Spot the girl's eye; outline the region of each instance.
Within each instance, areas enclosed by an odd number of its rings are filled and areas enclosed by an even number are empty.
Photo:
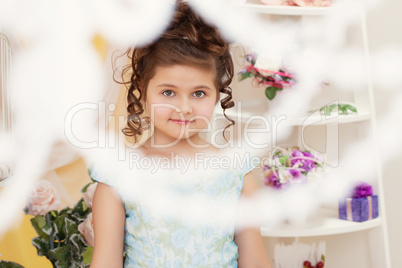
[[[200,98],[204,96],[205,96],[205,92],[201,91],[197,91],[192,95],[198,98]]]
[[[174,96],[174,92],[171,90],[166,90],[162,92],[162,94],[168,97],[170,97]]]

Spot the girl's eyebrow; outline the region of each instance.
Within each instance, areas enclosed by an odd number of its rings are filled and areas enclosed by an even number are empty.
[[[164,83],[157,86],[158,87],[164,87],[177,88],[177,86],[170,84]],[[196,89],[204,89],[211,90],[211,91],[213,90],[209,87],[205,85],[199,85],[193,88]]]
[[[157,86],[158,87],[164,87],[177,88],[176,86],[171,84],[164,83]]]

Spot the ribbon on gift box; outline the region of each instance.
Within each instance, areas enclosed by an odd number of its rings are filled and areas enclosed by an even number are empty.
[[[373,194],[372,186],[366,183],[363,182],[357,185],[356,185],[353,191],[353,197],[356,198],[362,198],[372,196]]]
[[[347,220],[352,221],[353,221],[352,208],[352,198],[347,198]],[[373,213],[372,200],[371,196],[366,196],[368,203],[368,220],[371,220],[373,216]]]
[[[371,220],[373,215],[372,200],[371,196],[367,196],[369,209],[368,220]]]
[[[352,215],[352,198],[347,198],[347,220],[351,221],[353,220]]]

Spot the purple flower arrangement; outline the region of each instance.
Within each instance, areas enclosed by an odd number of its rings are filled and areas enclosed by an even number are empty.
[[[293,147],[284,149],[279,147],[274,149],[272,156],[269,160],[270,163],[263,168],[264,174],[264,183],[267,187],[277,189],[282,189],[287,187],[292,184],[309,182],[310,183],[314,183],[321,178],[321,171],[323,170],[324,162],[321,156],[312,154],[312,153],[306,150],[305,151],[301,150],[297,147]]]

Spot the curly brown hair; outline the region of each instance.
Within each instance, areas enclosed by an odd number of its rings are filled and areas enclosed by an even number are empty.
[[[230,52],[230,46],[220,35],[216,27],[207,23],[195,13],[191,9],[187,3],[180,0],[176,2],[176,9],[172,20],[167,28],[159,38],[146,46],[140,47],[129,48],[126,53],[131,61],[131,63],[123,69],[123,77],[126,73],[131,72],[130,80],[124,83],[128,85],[127,104],[128,102],[127,110],[128,114],[127,125],[122,131],[127,136],[133,137],[136,143],[143,131],[149,127],[150,121],[149,117],[141,116],[144,112],[144,107],[142,101],[146,99],[147,87],[150,80],[155,74],[155,70],[157,66],[185,65],[211,70],[211,65],[216,71],[215,79],[214,83],[219,92],[227,95],[220,102],[225,118],[231,122],[223,130],[223,137],[226,139],[224,134],[226,129],[234,124],[234,120],[230,119],[225,113],[225,110],[234,106],[232,99],[232,91],[229,86],[234,76],[234,68]],[[216,103],[220,99],[218,93]]]

